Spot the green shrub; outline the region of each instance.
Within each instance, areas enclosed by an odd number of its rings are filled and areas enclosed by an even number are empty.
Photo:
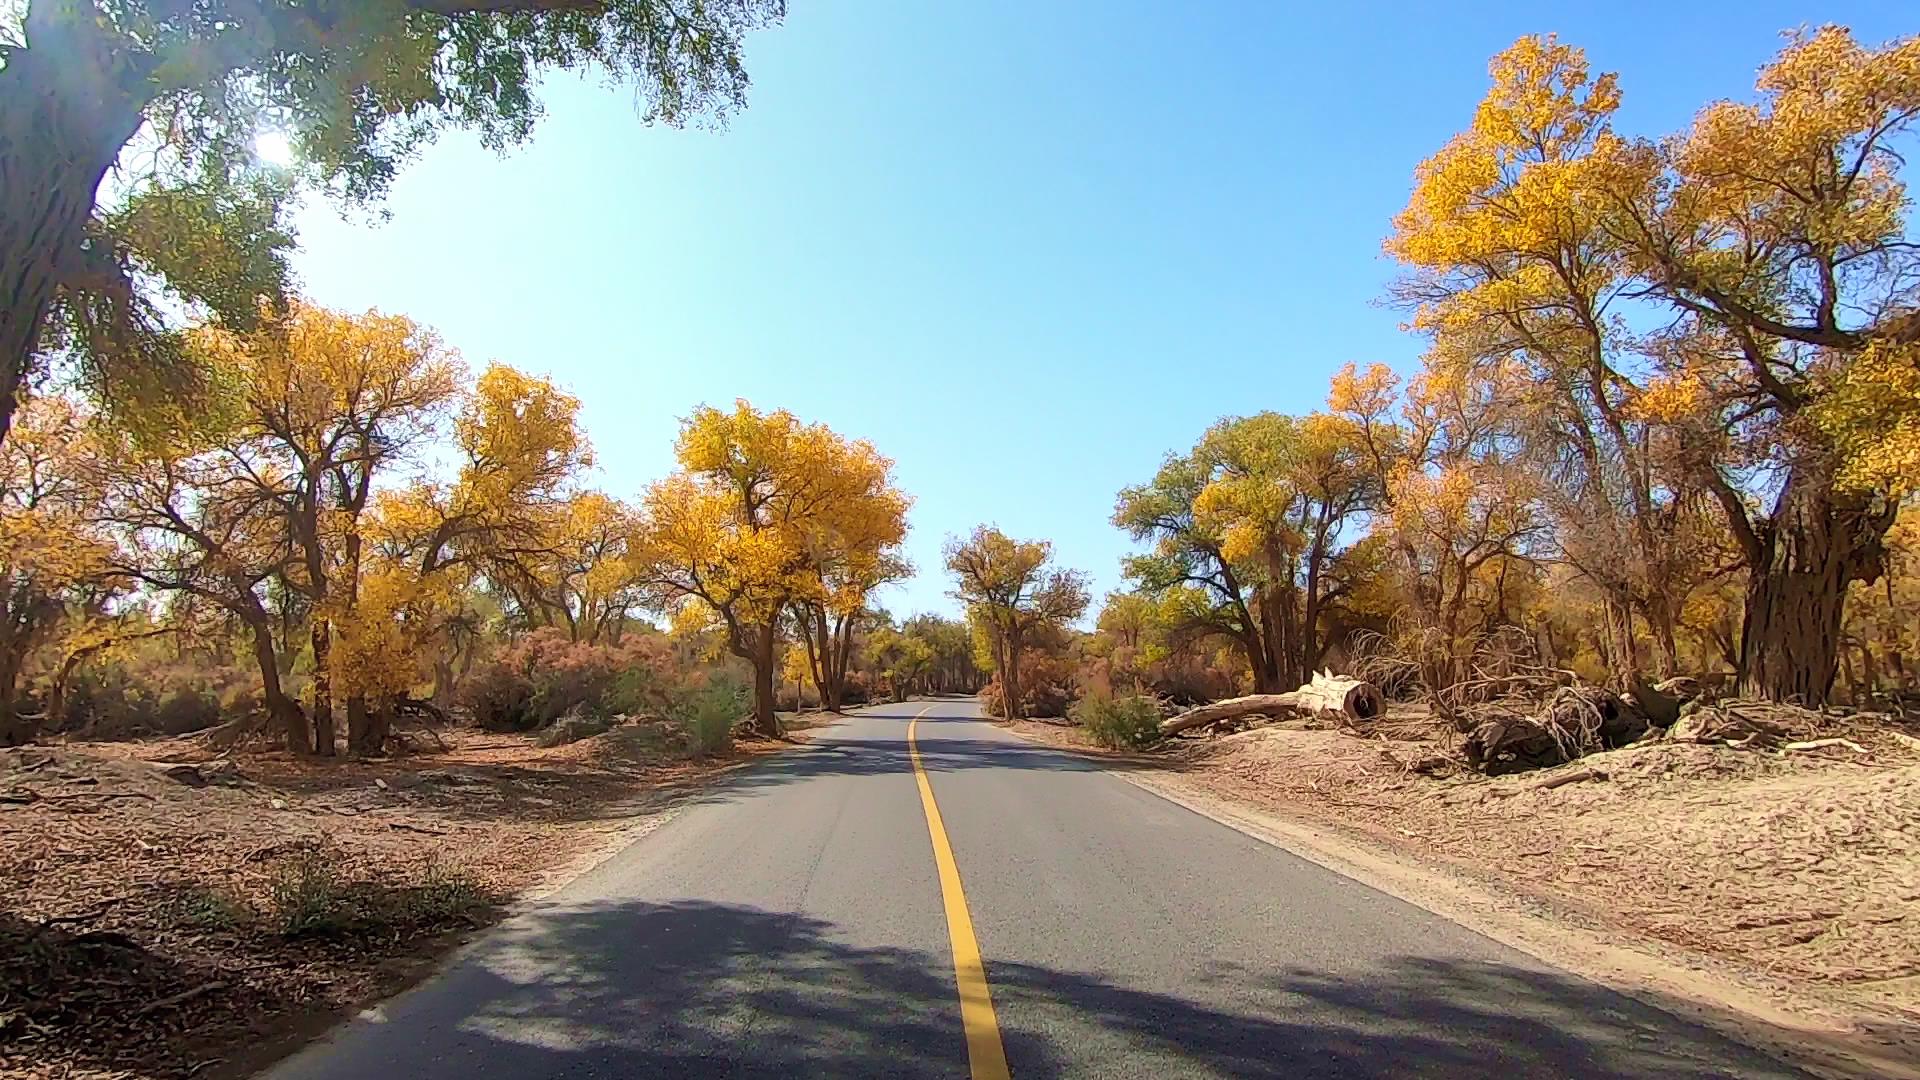
[[[427,865],[418,884],[390,893],[392,910],[384,913],[387,924],[416,928],[435,928],[450,923],[465,920],[491,906],[492,901],[484,889],[461,867],[436,858]]]
[[[302,852],[278,870],[269,884],[268,906],[279,931],[285,936],[319,935],[337,932],[345,928],[351,915],[351,907],[334,858],[325,851]]]
[[[234,929],[252,921],[253,913],[243,902],[226,891],[214,888],[188,886],[164,897],[156,907],[160,918],[171,925],[191,929],[216,931]]]
[[[711,678],[704,686],[682,694],[668,710],[669,717],[678,723],[686,734],[689,752],[699,756],[723,752],[730,747],[733,725],[750,710],[751,695],[744,683],[723,673]]]
[[[1097,745],[1114,749],[1142,749],[1159,741],[1158,726],[1162,718],[1157,704],[1151,697],[1131,696],[1113,697],[1088,697],[1076,704],[1069,715]]]

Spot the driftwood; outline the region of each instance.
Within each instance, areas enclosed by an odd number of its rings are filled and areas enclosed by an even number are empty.
[[[1648,732],[1647,717],[1619,697],[1599,687],[1578,685],[1561,687],[1541,709],[1530,702],[1496,702],[1474,707],[1466,713],[1475,720],[1461,750],[1470,766],[1491,773],[1562,764],[1595,750],[1623,746]],[[1523,706],[1534,710],[1522,713]]]
[[[1164,736],[1248,715],[1300,713],[1330,718],[1348,725],[1380,716],[1385,705],[1379,690],[1369,683],[1357,679],[1337,677],[1323,671],[1297,690],[1289,693],[1248,695],[1203,705],[1163,721],[1158,730]]]

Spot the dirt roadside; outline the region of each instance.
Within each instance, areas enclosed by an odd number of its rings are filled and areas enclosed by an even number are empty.
[[[1422,747],[1277,725],[1210,739],[1182,740],[1160,753],[1114,753],[1090,745],[1077,728],[1024,720],[1010,729],[1035,741],[1128,765],[1115,773],[1197,812],[1443,916],[1554,965],[1726,1033],[1822,1076],[1920,1078],[1920,753],[1893,739],[1855,751],[1774,756],[1707,746],[1646,747],[1594,756],[1560,770],[1499,778],[1426,776],[1406,767],[1425,755]],[[1542,784],[1585,767],[1607,779]]]
[[[444,956],[515,908],[569,880],[669,819],[686,800],[720,775],[790,747],[790,742],[747,741],[725,756],[689,759],[662,749],[659,735],[635,725],[568,745],[540,748],[525,736],[458,732],[436,751],[367,764],[296,758],[275,751],[215,755],[190,740],[23,748],[0,751],[0,1076],[164,1080],[248,1075],[343,1015],[429,975]]]

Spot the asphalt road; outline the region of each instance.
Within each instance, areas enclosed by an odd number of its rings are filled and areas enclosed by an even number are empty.
[[[1163,800],[1074,756],[1032,745],[977,719],[972,700],[879,707],[823,731],[807,746],[733,774],[627,850],[473,946],[449,970],[280,1065],[275,1080],[865,1076],[996,1077],[1678,1077],[1799,1075],[1762,1057]],[[969,939],[976,942],[987,986],[962,1013]],[[943,881],[937,859],[943,833],[959,880]],[[930,831],[920,775],[936,798],[941,829]],[[909,721],[926,710],[915,731],[920,773],[908,745]]]

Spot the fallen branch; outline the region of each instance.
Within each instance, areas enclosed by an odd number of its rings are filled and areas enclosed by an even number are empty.
[[[222,981],[210,981],[148,1003],[135,1011],[134,1016],[144,1016],[160,1010],[179,1005],[207,993],[225,988],[226,983]]]
[[[1784,752],[1815,750],[1833,746],[1842,746],[1856,753],[1865,754],[1869,752],[1866,748],[1849,739],[1836,737],[1786,743],[1780,748]]]
[[[442,836],[449,835],[448,830],[436,829],[395,821],[388,823],[390,829],[398,830],[429,835]]]
[[[1892,731],[1887,733],[1903,745],[1912,750],[1920,752],[1920,739],[1902,732]]]
[[[38,930],[43,931],[57,926],[82,924],[97,920],[126,899],[122,897],[114,897],[100,902],[82,912],[71,915],[50,917],[39,921]]]
[[[1591,780],[1604,781],[1609,778],[1607,773],[1598,769],[1586,768],[1559,775],[1545,778],[1531,785],[1530,790],[1541,791],[1550,790],[1574,783]]]
[[[109,800],[119,798],[138,798],[156,801],[156,796],[148,793],[135,791],[121,792],[106,792],[84,791],[80,792],[46,794],[38,797],[43,801],[53,802],[80,799],[88,799]]]

